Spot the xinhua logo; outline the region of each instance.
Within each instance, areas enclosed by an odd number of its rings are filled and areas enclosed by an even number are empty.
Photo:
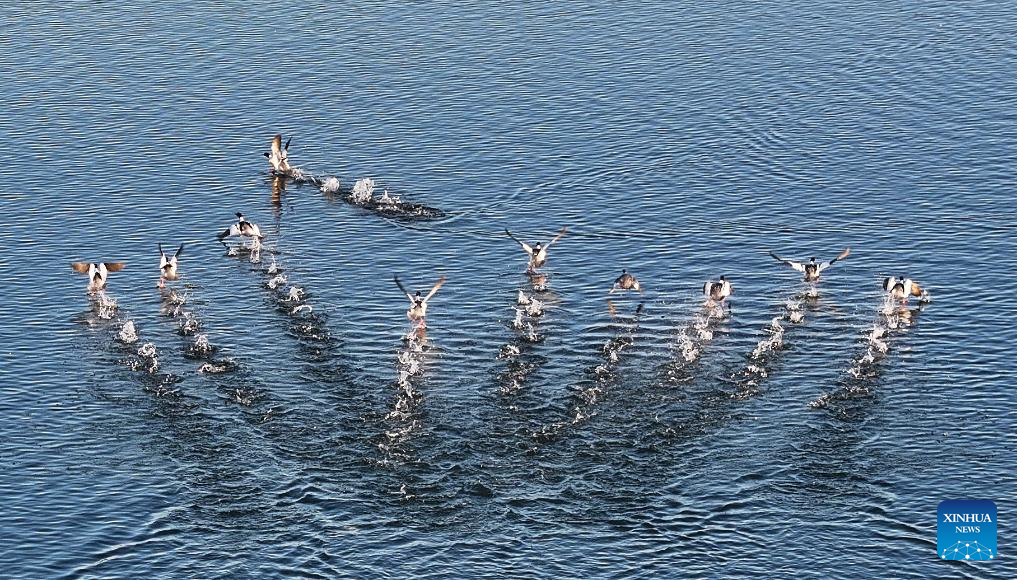
[[[937,538],[937,547],[939,559],[952,560],[992,560],[997,558],[997,509],[994,502],[986,500],[947,500],[940,503],[938,509]]]

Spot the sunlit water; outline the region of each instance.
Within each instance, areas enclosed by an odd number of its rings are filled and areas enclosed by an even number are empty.
[[[0,564],[7,576],[62,577],[425,575],[783,575],[800,568],[816,576],[1014,576],[1007,551],[1012,543],[1017,449],[1013,361],[1015,297],[1014,193],[1017,8],[1004,3],[693,3],[477,5],[400,3],[300,6],[256,1],[222,8],[165,2],[134,10],[110,5],[13,3],[0,12],[0,136],[8,154],[1,165],[0,300]],[[999,507],[1000,561],[976,566],[935,560],[935,513],[941,499],[993,499]],[[852,256],[825,272],[817,294],[766,253],[830,259],[847,246]],[[879,282],[890,275],[911,275],[933,294],[931,305],[886,309]],[[526,255],[503,232],[545,243],[566,223],[570,232],[551,249],[546,280],[525,277]],[[77,260],[124,260],[102,297],[86,297],[85,279],[67,266]],[[449,279],[431,301],[426,331],[412,329],[395,274],[413,291]],[[263,154],[277,131],[294,138],[288,154],[306,180],[273,180]],[[216,239],[239,211],[262,227],[260,246],[226,250]],[[185,244],[178,281],[157,289],[158,245]],[[730,307],[703,307],[702,283],[723,274],[734,283]],[[607,295],[622,267],[639,277],[645,292]]]

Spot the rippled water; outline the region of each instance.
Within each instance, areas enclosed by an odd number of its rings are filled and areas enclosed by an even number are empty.
[[[226,8],[180,2],[129,10],[115,5],[15,3],[0,14],[0,135],[9,152],[0,169],[0,270],[6,277],[0,317],[0,565],[12,577],[173,577],[301,575],[785,575],[804,568],[818,576],[1014,576],[1005,552],[1015,529],[1014,296],[1015,16],[1012,5],[979,1],[939,3],[645,3],[629,6],[370,3],[353,8],[251,2]],[[999,505],[1001,561],[977,566],[935,560],[935,512],[941,499],[992,499]],[[402,200],[443,212],[414,218],[358,207],[312,183],[273,183],[261,154],[277,131],[293,137],[289,160],[318,178],[337,177],[345,193],[363,176]],[[929,307],[883,317],[880,279],[909,274],[933,293]],[[111,275],[106,308],[93,308],[68,261],[126,260],[128,269]],[[524,273],[526,256],[503,232],[545,242],[565,223],[570,232],[551,250],[545,291],[535,291]],[[817,296],[765,252],[830,259],[847,245],[853,254],[826,273]],[[424,292],[443,274],[449,279],[431,302],[426,339],[411,332],[393,274]],[[238,211],[262,225],[261,253],[229,256],[215,239]],[[187,244],[173,291],[157,289],[158,244]],[[702,307],[702,283],[723,274],[735,284],[729,314]],[[606,298],[622,267],[639,276],[646,292]]]

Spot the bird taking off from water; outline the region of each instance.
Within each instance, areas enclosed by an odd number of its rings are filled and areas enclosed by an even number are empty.
[[[228,237],[234,237],[236,236],[253,238],[256,242],[260,242],[263,238],[258,225],[248,221],[244,217],[242,213],[238,212],[235,214],[239,220],[217,236],[219,241],[225,245],[224,240]]]
[[[89,279],[87,290],[91,294],[104,290],[107,284],[108,274],[112,272],[118,272],[124,269],[125,264],[121,262],[103,262],[97,263],[77,262],[70,265],[76,272],[87,274]]]
[[[733,287],[730,282],[725,279],[725,276],[720,276],[719,281],[715,282],[708,280],[704,285],[703,291],[708,301],[718,302],[723,305],[725,301],[733,292]]]
[[[445,282],[445,277],[441,276],[437,282],[426,296],[422,297],[420,290],[414,294],[410,294],[403,285],[397,276],[394,276],[395,283],[410,301],[410,306],[407,311],[407,317],[413,321],[417,321],[419,326],[426,326],[426,315],[428,302],[436,293]]]
[[[164,252],[160,242],[158,246],[160,253],[160,277],[158,287],[163,289],[166,281],[174,281],[178,279],[179,275],[177,270],[179,257],[183,250],[184,246],[182,243],[171,257]]]
[[[521,241],[517,238],[507,229],[504,230],[508,236],[519,244],[529,257],[527,272],[531,273],[545,264],[548,256],[548,251],[551,246],[567,233],[567,226],[563,226],[560,232],[550,241],[545,246],[538,242],[531,246]]]
[[[906,304],[911,296],[919,297],[921,301],[928,302],[928,293],[920,288],[919,284],[911,279],[903,276],[898,278],[888,277],[884,279],[882,287],[888,294],[890,298],[900,300],[902,304]]]
[[[273,139],[270,152],[265,152],[264,155],[268,160],[272,167],[272,174],[287,176],[291,174],[291,168],[288,162],[288,150],[292,137],[289,138],[284,147],[282,144],[282,134],[277,134]]]
[[[613,286],[608,294],[613,293],[617,290],[634,290],[638,292],[642,292],[640,284],[636,278],[627,272],[624,268],[622,273],[619,277],[615,279]]]
[[[770,256],[800,272],[804,272],[804,281],[813,282],[819,281],[820,273],[831,266],[835,263],[846,258],[850,253],[850,248],[847,248],[832,260],[825,262],[817,262],[816,258],[812,257],[808,263],[802,263],[782,258],[769,251]]]

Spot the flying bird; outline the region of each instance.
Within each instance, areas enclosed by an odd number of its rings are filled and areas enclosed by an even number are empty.
[[[179,275],[177,270],[179,257],[183,250],[184,246],[182,243],[171,258],[164,252],[161,243],[158,245],[160,253],[160,277],[158,287],[162,289],[165,285],[165,281],[174,281],[178,279]]]
[[[804,281],[814,282],[820,279],[820,273],[831,266],[835,263],[846,258],[850,253],[850,248],[847,248],[832,260],[825,262],[817,262],[817,259],[813,256],[808,263],[802,263],[782,258],[769,251],[770,256],[800,272],[804,272]]]
[[[417,321],[421,327],[426,325],[425,319],[427,310],[428,302],[445,282],[445,277],[441,276],[437,282],[426,296],[422,297],[420,290],[414,294],[410,294],[401,283],[398,276],[394,276],[394,281],[401,291],[406,295],[410,302],[410,306],[407,311],[407,317],[413,321]]]
[[[236,236],[252,238],[260,242],[263,238],[258,225],[248,221],[244,217],[242,213],[238,212],[235,214],[239,220],[217,236],[219,241],[225,245],[224,240],[228,237],[232,237]]]
[[[720,276],[719,281],[715,282],[708,280],[704,285],[704,294],[708,300],[723,303],[733,292],[733,287],[730,282],[725,279],[725,276]]]
[[[883,288],[891,298],[901,300],[902,303],[906,304],[911,296],[923,297],[923,292],[918,283],[908,278],[902,276],[898,278],[888,277],[883,280]]]
[[[95,293],[104,290],[107,284],[108,274],[112,272],[117,272],[124,269],[125,264],[121,262],[103,262],[97,263],[77,262],[70,265],[76,272],[87,274],[89,280],[87,288],[89,293]]]
[[[287,140],[285,146],[282,145],[282,134],[277,134],[273,139],[271,146],[271,152],[265,152],[264,155],[268,160],[272,167],[272,173],[279,175],[289,175],[291,172],[291,168],[288,162],[288,148],[292,140],[292,136]]]
[[[505,233],[512,239],[517,242],[528,255],[529,259],[527,268],[527,272],[531,273],[545,264],[548,256],[548,251],[550,247],[567,233],[567,226],[563,226],[560,232],[551,241],[544,245],[538,242],[531,246],[521,241],[517,238],[506,228]]]

